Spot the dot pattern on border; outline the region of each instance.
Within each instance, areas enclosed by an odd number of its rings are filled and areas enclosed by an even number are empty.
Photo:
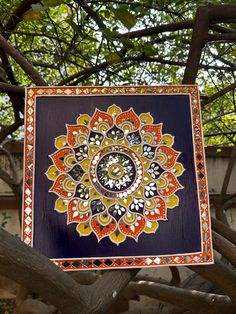
[[[67,224],[76,224],[76,230],[80,236],[88,236],[93,233],[99,241],[107,236],[114,243],[118,245],[130,237],[137,241],[141,233],[152,234],[157,232],[159,221],[167,221],[167,210],[179,206],[179,199],[175,192],[183,188],[178,179],[185,170],[183,166],[178,160],[181,153],[173,149],[174,138],[170,133],[162,134],[162,123],[154,124],[150,113],[136,114],[133,108],[123,112],[119,106],[113,105],[108,108],[106,112],[96,109],[92,117],[86,114],[82,114],[78,117],[75,125],[66,125],[67,133],[55,138],[55,146],[57,150],[50,156],[52,163],[47,170],[46,175],[53,183],[49,191],[57,195],[54,209],[59,213],[67,213]]]

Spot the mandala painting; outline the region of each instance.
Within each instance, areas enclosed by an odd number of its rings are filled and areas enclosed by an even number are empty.
[[[79,115],[76,125],[66,125],[67,134],[59,136],[55,140],[56,151],[50,156],[53,162],[46,173],[49,180],[54,181],[50,191],[55,193],[58,197],[55,203],[55,210],[60,213],[67,213],[67,224],[76,224],[76,230],[82,236],[88,236],[93,232],[98,240],[107,237],[117,245],[130,237],[137,241],[139,236],[143,233],[156,233],[160,222],[167,219],[167,209],[178,207],[179,199],[175,192],[183,188],[177,179],[184,172],[184,167],[178,160],[180,153],[174,149],[174,137],[169,134],[162,134],[162,123],[156,124],[150,113],[136,114],[133,108],[123,112],[119,106],[113,105],[104,112],[96,109],[92,118],[86,114]]]
[[[22,240],[50,259],[63,270],[68,271],[90,269],[102,269],[213,264],[210,216],[199,95],[197,86],[164,86],[74,87],[31,87],[26,90],[25,127],[24,184],[22,227]]]

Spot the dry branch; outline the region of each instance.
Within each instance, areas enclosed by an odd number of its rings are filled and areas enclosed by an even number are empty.
[[[232,229],[220,221],[216,219],[213,217],[211,217],[211,219],[212,229],[234,244],[235,246],[236,244],[236,231]]]
[[[236,304],[236,276],[235,272],[227,267],[227,265],[215,258],[215,264],[211,265],[199,266],[188,266],[191,270],[196,272],[205,278],[210,281],[224,293],[229,296],[234,304]]]
[[[0,47],[16,61],[22,68],[25,72],[31,79],[36,85],[43,85],[41,86],[47,85],[47,84],[37,71],[34,68],[31,63],[26,60],[20,53],[20,52],[13,47],[1,34],[0,37]]]
[[[229,297],[221,295],[211,294],[198,291],[194,290],[188,290],[156,283],[148,282],[134,282],[130,283],[126,289],[125,293],[131,297],[134,295],[143,295],[160,300],[187,310],[187,308],[197,313],[227,313],[233,313],[234,307]]]
[[[213,239],[213,245],[214,249],[220,253],[236,268],[236,246],[229,241],[227,240],[217,233],[213,231],[212,233]]]

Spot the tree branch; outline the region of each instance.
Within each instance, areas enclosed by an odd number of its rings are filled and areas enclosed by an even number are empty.
[[[41,86],[47,85],[47,84],[37,71],[34,68],[31,63],[30,63],[9,43],[8,42],[1,34],[0,36],[0,47],[16,61],[22,68],[25,72],[32,80],[36,85],[43,85]]]
[[[6,32],[4,37],[7,38],[11,35],[7,32],[14,30],[15,29],[17,25],[21,20],[22,15],[31,8],[31,5],[36,3],[39,1],[37,0],[22,0],[19,5],[10,17],[4,28],[8,31]]]
[[[196,272],[205,278],[210,281],[216,286],[223,292],[230,297],[233,303],[236,304],[236,275],[234,271],[228,268],[227,267],[224,263],[220,261],[215,257],[215,264],[211,265],[199,266],[188,266],[192,271]]]
[[[236,88],[236,82],[234,82],[234,83],[221,90],[216,93],[212,95],[206,100],[201,102],[202,107],[203,107],[210,103],[226,94]]]
[[[175,305],[186,310],[189,309],[197,313],[212,313],[212,314],[224,312],[225,313],[233,313],[233,306],[231,301],[229,297],[221,295],[211,294],[206,293],[194,290],[188,290],[180,288],[169,286],[162,284],[140,281],[142,282],[133,282],[129,284],[125,291],[125,293],[129,295],[130,299],[134,295],[143,295],[163,301],[173,305]]]
[[[202,7],[199,7],[196,14],[194,24],[192,36],[191,44],[188,56],[187,64],[185,70],[183,81],[183,84],[194,84],[197,76],[198,69],[200,62],[202,50],[205,44],[207,37],[209,26],[209,8],[206,6]]]
[[[19,86],[14,85],[6,83],[0,83],[0,92],[7,93],[14,93],[22,95],[26,94],[25,93],[24,88]]]
[[[18,128],[24,124],[24,120],[22,119],[20,119],[16,121],[11,125],[7,126],[2,126],[0,133],[0,145],[6,137],[10,134],[17,130]]]
[[[225,224],[218,220],[213,217],[211,217],[211,222],[213,230],[215,231],[231,242],[235,245],[236,245],[236,231],[225,225]]]
[[[58,268],[44,256],[39,253],[28,246],[15,237],[14,237],[4,230],[0,228],[0,273],[14,280],[33,291],[37,293],[54,305],[64,314],[90,313],[89,309],[90,305],[88,289],[86,286],[82,286],[78,284],[69,276]]]
[[[217,233],[213,231],[212,233],[213,241],[213,245],[214,249],[218,251],[220,253],[236,268],[236,246],[229,241],[227,240]]]

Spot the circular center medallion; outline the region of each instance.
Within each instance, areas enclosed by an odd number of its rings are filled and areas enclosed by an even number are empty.
[[[107,147],[99,151],[94,157],[91,163],[90,174],[93,184],[97,191],[107,197],[116,198],[122,198],[128,196],[136,190],[140,184],[142,180],[143,171],[141,162],[135,152],[128,148],[118,145]]]
[[[97,166],[96,170],[97,174],[97,178],[100,184],[106,189],[111,192],[117,191],[121,192],[127,189],[132,185],[134,181],[136,176],[136,172],[135,165],[131,158],[124,154],[117,152],[109,153],[103,157],[102,157]]]

